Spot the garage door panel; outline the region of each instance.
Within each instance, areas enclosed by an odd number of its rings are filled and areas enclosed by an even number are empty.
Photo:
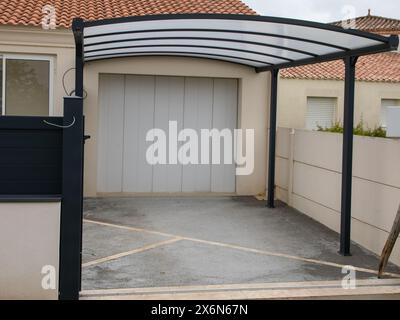
[[[122,126],[124,115],[124,75],[101,75],[99,87],[99,118],[100,122],[99,126],[98,147],[98,175],[97,188],[98,192],[122,192],[123,140],[123,126]]]
[[[237,79],[214,79],[213,104],[213,113],[212,117],[213,121],[212,127],[220,130],[236,128],[237,126]],[[235,163],[232,161],[232,164],[213,164],[211,167],[211,192],[235,192]],[[220,151],[221,157],[221,161],[224,161],[224,145],[222,142]],[[233,150],[232,151],[232,160],[233,160]],[[232,134],[232,142],[233,140],[233,131]]]
[[[196,130],[199,137],[200,137],[200,130],[204,128],[211,128],[212,122],[213,92],[213,79],[207,78],[185,78],[185,99],[184,122],[184,127]],[[182,187],[182,192],[210,192],[211,180],[211,165],[194,165],[190,164],[183,166]]]
[[[123,192],[152,192],[152,166],[146,161],[146,152],[151,143],[146,141],[146,136],[148,131],[154,128],[155,84],[155,76],[126,76],[125,83],[125,104],[124,127],[124,147],[123,170]]]
[[[176,121],[178,132],[183,129],[184,99],[184,78],[180,77],[175,77],[157,76],[156,81],[155,100],[154,127],[162,129],[167,133],[169,132],[169,121]],[[155,165],[153,168],[153,192],[182,192],[182,187],[181,181],[182,179],[182,165],[168,165]],[[170,148],[169,143],[167,138],[167,150]]]
[[[172,164],[151,166],[146,159],[146,152],[153,142],[146,142],[146,136],[149,130],[159,128],[166,131],[168,141],[169,121],[177,121],[177,132],[185,128],[194,129],[200,139],[202,129],[235,129],[237,124],[237,80],[204,78],[156,76],[116,75],[100,76],[99,145],[98,192],[235,192],[235,165],[211,165],[211,145],[209,164],[190,165]],[[178,141],[178,150],[184,143]],[[201,153],[199,149],[198,161],[201,161]]]

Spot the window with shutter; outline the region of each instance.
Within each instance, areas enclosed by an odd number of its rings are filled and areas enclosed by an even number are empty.
[[[334,124],[336,111],[337,98],[322,97],[308,97],[307,100],[306,128],[310,130],[316,130],[320,126],[325,128],[330,127]]]
[[[387,109],[390,107],[400,107],[400,100],[398,99],[382,99],[381,108],[381,126],[384,128],[386,128],[387,124],[387,115],[386,117]]]

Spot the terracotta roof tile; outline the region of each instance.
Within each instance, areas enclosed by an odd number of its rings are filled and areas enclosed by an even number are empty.
[[[390,52],[388,53],[384,53],[360,57],[356,69],[356,78],[358,81],[377,82],[387,82],[400,83],[400,54],[396,52]],[[280,74],[282,78],[291,79],[333,80],[344,80],[344,64],[342,60],[335,61],[292,68],[282,70]]]
[[[80,17],[86,20],[96,20],[126,16],[179,13],[216,13],[239,14],[247,14],[252,15],[257,13],[239,0],[0,0],[0,25],[14,25],[37,26],[41,26],[41,21],[44,16],[42,9],[45,5],[52,5],[56,11],[56,26],[69,28],[74,17]]]

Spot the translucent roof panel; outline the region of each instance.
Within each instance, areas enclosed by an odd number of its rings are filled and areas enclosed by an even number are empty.
[[[181,14],[175,15],[141,16],[95,21],[84,22],[83,43],[85,61],[90,61],[109,58],[120,57],[153,55],[162,56],[183,56],[221,60],[245,65],[256,68],[258,72],[277,68],[282,68],[343,58],[349,56],[356,56],[394,50],[398,45],[398,36],[387,37],[353,30],[345,29],[332,25],[289,19],[259,16],[206,14]]]

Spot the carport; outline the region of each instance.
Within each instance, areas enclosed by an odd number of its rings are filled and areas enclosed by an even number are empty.
[[[340,59],[344,59],[346,68],[343,149],[343,161],[340,254],[344,256],[350,255],[350,237],[353,132],[355,71],[358,56],[390,51],[398,48],[399,41],[397,36],[385,37],[353,30],[347,30],[331,25],[288,19],[258,16],[197,14],[195,15],[169,15],[133,17],[96,21],[84,21],[78,18],[73,21],[73,29],[76,45],[76,85],[75,94],[79,97],[83,97],[83,70],[85,62],[122,57],[147,56],[181,56],[220,60],[245,65],[252,68],[257,72],[271,72],[271,88],[266,88],[270,93],[270,114],[268,178],[267,190],[268,194],[267,206],[272,210],[275,206],[275,156],[278,77],[279,69]],[[60,276],[60,286],[68,288],[64,297],[77,297],[80,281],[79,273],[72,275],[74,283],[70,282],[71,274],[67,275],[69,268],[62,268]],[[80,214],[68,217],[62,229],[73,231],[81,230],[82,218]],[[73,252],[67,264],[76,267],[72,270],[78,270],[81,260],[79,252]],[[76,245],[71,245],[64,250],[73,250],[81,245],[81,238],[75,237]]]

